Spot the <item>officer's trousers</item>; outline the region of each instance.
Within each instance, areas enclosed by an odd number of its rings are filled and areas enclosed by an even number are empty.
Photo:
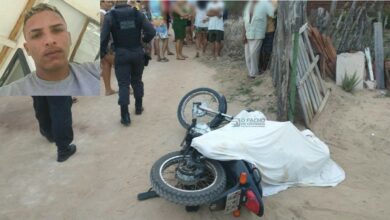
[[[115,53],[115,72],[118,83],[119,89],[119,96],[118,105],[129,105],[130,102],[129,97],[129,86],[131,85],[133,89],[135,99],[142,98],[144,95],[144,85],[142,81],[142,76],[144,68],[144,53],[142,49],[143,48],[131,50],[120,48],[116,48]]]
[[[42,135],[46,136],[50,139],[53,139],[57,146],[59,151],[63,151],[66,150],[73,140],[72,117],[71,109],[72,103],[72,98],[69,96],[33,96],[33,104],[35,111],[35,115],[38,121],[40,130]]]

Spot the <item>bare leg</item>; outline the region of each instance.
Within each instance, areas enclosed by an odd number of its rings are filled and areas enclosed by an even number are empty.
[[[190,43],[191,39],[190,34],[190,27],[188,26],[186,26],[186,39],[187,43]]]
[[[189,39],[188,40],[190,41],[187,41],[193,43],[193,35],[192,26],[191,26],[189,27],[188,28],[188,35]]]
[[[157,56],[157,61],[160,61],[161,60],[160,53],[160,39],[156,38],[155,37],[154,42],[155,53]]]
[[[207,48],[207,33],[201,33],[202,39],[202,45],[203,53],[205,53]]]
[[[180,56],[183,58],[188,58],[188,56],[184,55],[183,52],[183,48],[184,42],[183,41],[185,40],[181,40],[180,47]]]
[[[102,76],[105,88],[105,95],[107,96],[116,93],[111,87],[111,70],[113,62],[112,63],[113,59],[114,56],[111,54],[107,54],[101,61],[102,72]]]
[[[212,45],[213,43],[213,50],[212,48],[213,53],[213,57],[216,58],[217,48],[217,42],[213,42]]]
[[[156,39],[153,39],[153,42],[150,42],[152,47],[153,47],[154,55],[157,55],[156,46],[155,48],[155,43]]]
[[[218,52],[218,56],[221,56],[221,52],[223,48],[223,42],[222,41],[217,44],[219,44],[219,48],[217,52]]]
[[[220,56],[220,54],[221,42],[215,42],[216,47],[215,50],[215,54],[216,56]]]
[[[177,39],[175,44],[176,52],[176,57],[179,61],[180,60],[184,58],[181,56],[180,48],[181,44],[181,40]]]
[[[166,58],[165,55],[167,51],[168,45],[168,39],[162,39],[162,57],[163,59]]]
[[[196,32],[196,42],[195,40],[196,46],[196,51],[197,49],[196,56],[194,57],[199,57],[199,52],[202,47],[201,42],[202,44],[201,39],[202,41],[201,34],[199,31],[197,34]]]
[[[185,58],[184,57],[182,53],[184,42],[184,40],[180,40],[179,43],[179,54],[181,58]]]

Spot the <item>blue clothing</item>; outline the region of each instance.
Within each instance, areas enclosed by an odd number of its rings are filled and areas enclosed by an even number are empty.
[[[154,18],[157,17],[162,16],[161,13],[161,2],[158,0],[154,0],[149,2],[150,9],[152,16],[152,20],[156,19]]]

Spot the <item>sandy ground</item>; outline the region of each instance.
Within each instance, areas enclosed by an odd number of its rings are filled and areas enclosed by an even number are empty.
[[[102,97],[80,97],[78,103],[73,106],[74,131],[78,152],[66,162],[61,164],[56,162],[56,147],[40,136],[32,108],[32,98],[0,98],[0,199],[0,219],[128,219],[141,220],[164,219],[168,220],[185,219],[235,219],[230,215],[225,215],[221,212],[209,212],[206,206],[196,213],[186,213],[184,207],[167,202],[160,198],[139,202],[136,198],[137,194],[149,189],[149,171],[153,163],[164,154],[177,150],[185,132],[176,119],[176,111],[179,100],[185,93],[194,88],[204,86],[228,93],[230,97],[228,114],[235,114],[248,106],[263,110],[272,117],[274,109],[271,105],[274,99],[269,75],[261,78],[261,83],[254,85],[254,100],[248,102],[240,89],[236,89],[232,80],[238,77],[238,87],[256,84],[245,80],[245,71],[228,73],[223,77],[224,72],[191,59],[184,61],[176,61],[173,56],[169,63],[156,63],[154,60],[144,73],[145,91],[145,113],[141,116],[132,116],[132,126],[125,129],[119,122],[119,110],[116,96]],[[390,98],[373,98],[378,93],[365,91],[350,95],[329,83],[333,90],[328,104],[317,123],[313,125],[314,131],[321,139],[328,143],[333,159],[346,170],[347,179],[335,188],[292,188],[271,197],[265,198],[265,219],[388,219],[390,199],[390,176],[388,170],[390,166],[390,114]],[[240,219],[258,219],[245,210]],[[188,55],[194,56],[194,51],[188,48],[183,48]],[[231,95],[237,91],[239,95]],[[135,112],[132,104],[131,112]]]

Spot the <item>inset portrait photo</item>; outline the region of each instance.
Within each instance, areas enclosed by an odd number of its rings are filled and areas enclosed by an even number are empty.
[[[79,1],[48,0],[48,3],[33,3],[37,1],[16,1],[11,4],[4,4],[0,21],[0,96],[100,96],[100,61],[99,57],[100,37],[100,31],[98,11],[99,7],[95,0]]]

